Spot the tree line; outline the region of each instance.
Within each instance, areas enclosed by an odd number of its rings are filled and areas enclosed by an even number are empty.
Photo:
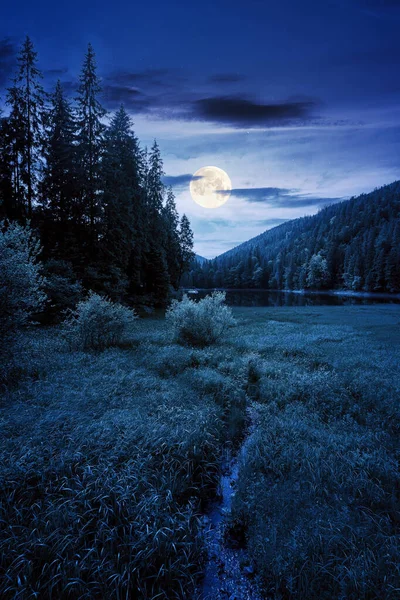
[[[356,291],[400,293],[400,182],[395,182],[370,193],[324,208],[316,215],[293,220],[274,228],[203,264],[193,263],[190,271],[185,277],[183,285],[207,288],[247,288],[280,290],[285,289],[344,289]]]
[[[101,84],[97,71],[95,54],[90,43],[83,61],[76,97],[72,100],[66,95],[59,80],[51,94],[46,93],[41,83],[42,77],[32,41],[27,36],[19,53],[17,72],[7,91],[6,99],[7,113],[0,116],[0,218],[5,224],[13,222],[30,225],[40,236],[46,279],[51,289],[46,292],[54,298],[63,286],[71,294],[78,280],[86,288],[105,293],[120,301],[140,299],[164,305],[172,288],[178,289],[183,274],[192,261],[193,236],[188,218],[178,215],[172,190],[163,185],[163,162],[156,140],[150,150],[142,149],[133,131],[131,118],[123,106],[109,116],[101,102]]]

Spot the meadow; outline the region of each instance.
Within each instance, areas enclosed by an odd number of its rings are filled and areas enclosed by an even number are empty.
[[[170,325],[164,318],[138,318],[123,345],[100,352],[71,350],[58,327],[33,327],[22,334],[14,384],[4,391],[0,403],[0,597],[6,599],[193,599],[200,596],[201,579],[207,559],[202,524],[208,501],[217,495],[221,456],[227,442],[238,448],[246,435],[248,406],[257,417],[241,461],[231,514],[226,515],[226,539],[244,548],[267,600],[353,600],[394,599],[400,597],[399,476],[400,306],[389,305],[233,308],[236,321],[223,340],[202,348],[179,345],[173,338]]]

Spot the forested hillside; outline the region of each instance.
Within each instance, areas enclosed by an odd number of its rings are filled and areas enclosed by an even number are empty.
[[[206,287],[283,289],[334,289],[341,288],[357,291],[380,292],[400,292],[400,182],[395,182],[372,192],[325,208],[313,216],[296,219],[274,228],[203,264],[195,263],[185,281],[189,286]]]
[[[141,147],[132,130],[132,121],[123,106],[113,115],[108,115],[101,102],[101,84],[98,76],[93,48],[89,45],[83,64],[75,99],[67,97],[59,81],[50,95],[43,90],[35,49],[27,37],[18,57],[18,69],[5,98],[7,108],[0,120],[0,219],[5,227],[11,222],[30,225],[38,235],[43,249],[41,254],[50,304],[65,307],[74,305],[82,287],[102,292],[121,302],[140,298],[148,303],[164,304],[171,288],[178,288],[182,274],[192,259],[192,234],[189,221],[185,215],[179,219],[172,190],[163,185],[163,164],[156,140],[149,152]]]

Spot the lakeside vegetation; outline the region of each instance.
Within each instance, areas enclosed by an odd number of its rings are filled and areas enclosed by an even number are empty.
[[[229,475],[223,456],[237,452],[232,509],[222,515],[224,543],[242,551],[246,590],[255,582],[267,600],[395,600],[400,595],[399,459],[400,323],[399,305],[380,306],[229,308],[222,293],[178,300],[181,284],[211,287],[323,290],[345,288],[355,295],[367,292],[396,293],[400,291],[399,182],[273,229],[210,262],[204,259],[185,276],[193,260],[193,235],[187,217],[178,215],[172,190],[165,188],[162,158],[156,141],[149,152],[140,148],[126,110],[121,106],[106,125],[93,49],[89,44],[74,102],[58,83],[50,98],[43,92],[33,43],[27,37],[18,58],[18,71],[6,98],[9,112],[0,122],[0,598],[7,600],[198,599],[208,559],[205,529],[210,502],[218,503],[222,469]],[[225,564],[214,556],[221,585],[217,595],[208,600],[223,600]]]
[[[289,290],[315,290],[344,289],[352,291],[400,293],[400,185],[398,181],[366,194],[324,208],[315,215],[294,219],[275,227],[211,260],[193,262],[191,271],[184,278],[184,285],[189,287],[218,288]]]
[[[134,320],[121,346],[99,351],[70,349],[60,326],[34,327],[19,334],[18,380],[3,393],[1,405],[0,595],[5,598],[51,598],[194,598],[206,560],[203,547],[201,519],[207,499],[216,496],[222,448],[228,439],[238,444],[245,431],[246,404],[258,412],[257,424],[240,467],[232,514],[226,516],[227,539],[245,546],[257,577],[261,578],[266,598],[337,599],[397,598],[400,582],[398,437],[399,417],[400,313],[397,305],[372,306],[234,309],[235,322],[218,341],[204,347],[177,344],[174,324],[160,317]]]
[[[188,217],[178,214],[172,189],[164,185],[163,161],[159,147],[155,139],[150,149],[142,148],[133,130],[133,121],[122,104],[114,113],[108,113],[104,107],[104,96],[93,47],[88,45],[74,94],[58,81],[53,90],[44,90],[38,58],[31,39],[27,35],[18,55],[16,72],[7,89],[5,112],[0,107],[0,227],[2,231],[10,223],[29,225],[40,242],[43,273],[46,277],[47,319],[56,318],[60,311],[74,307],[89,289],[107,295],[119,302],[149,306],[166,306],[172,290],[178,289],[182,275],[192,260],[193,235]]]

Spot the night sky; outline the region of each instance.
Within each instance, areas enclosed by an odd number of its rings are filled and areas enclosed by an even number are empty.
[[[58,77],[72,96],[88,41],[94,46],[104,90],[103,104],[112,111],[122,102],[133,116],[135,131],[143,145],[150,145],[156,136],[163,155],[167,182],[174,187],[179,211],[188,213],[195,233],[195,250],[204,257],[214,256],[288,219],[315,213],[322,206],[372,189],[400,178],[400,0],[264,0],[144,1],[72,1],[66,5],[45,0],[3,4],[0,22],[0,98],[4,104],[4,87],[15,66],[15,52],[26,34],[33,37],[48,91]],[[217,165],[229,174],[234,189],[229,202],[217,209],[205,209],[193,202],[188,191],[191,174],[204,165]]]

